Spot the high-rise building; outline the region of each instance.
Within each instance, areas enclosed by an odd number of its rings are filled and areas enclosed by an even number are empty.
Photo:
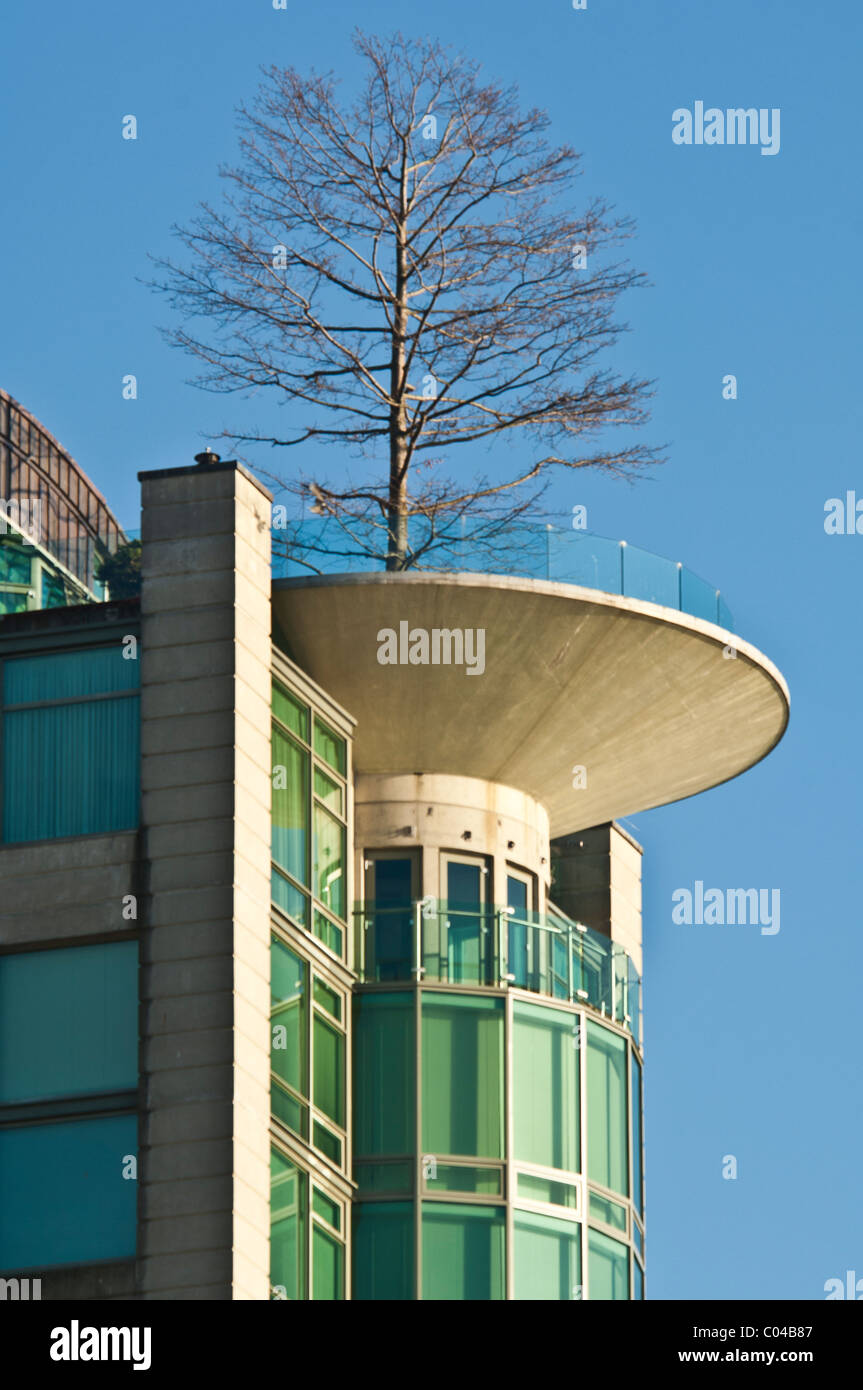
[[[270,495],[244,467],[203,454],[194,466],[143,473],[141,597],[117,600],[95,586],[94,558],[126,538],[97,493],[33,418],[1,398],[0,491],[9,527],[0,540],[0,1268],[6,1296],[95,1299],[642,1299],[645,1286],[641,850],[619,819],[705,790],[751,767],[780,740],[788,717],[788,689],[768,659],[735,635],[721,596],[680,566],[635,549],[574,533],[525,531],[520,573],[479,573],[466,543],[463,566],[445,571],[301,574],[294,547],[281,542]],[[16,523],[34,490],[57,518],[37,537]],[[33,577],[62,572],[64,594]]]

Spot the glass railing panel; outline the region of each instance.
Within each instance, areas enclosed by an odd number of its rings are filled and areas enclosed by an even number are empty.
[[[716,589],[707,582],[683,567],[681,571],[681,596],[680,605],[682,610],[692,615],[714,623],[718,622],[718,611],[719,601]]]
[[[637,547],[628,545],[623,548],[623,593],[627,596],[677,609],[681,607],[680,590],[680,569],[676,563]]]
[[[579,585],[612,593],[621,593],[621,547],[619,542],[587,533],[548,531],[547,536],[548,566],[546,575],[551,580]]]

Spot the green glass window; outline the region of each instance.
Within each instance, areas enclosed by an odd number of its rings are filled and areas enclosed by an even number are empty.
[[[642,1130],[642,1069],[633,1052],[631,1056],[631,1101],[633,1173],[633,1199],[639,1214],[643,1213]]]
[[[344,950],[344,935],[342,929],[334,923],[323,913],[316,909],[314,913],[314,935],[336,954],[342,955]]]
[[[135,1257],[136,1247],[137,1181],[123,1177],[124,1157],[137,1151],[137,1116],[121,1115],[0,1129],[0,1269],[15,1270]]]
[[[588,1029],[587,1070],[588,1104],[588,1175],[591,1180],[622,1195],[628,1195],[627,1095],[626,1090],[627,1040],[590,1021]]]
[[[505,1209],[490,1206],[428,1202],[422,1208],[422,1294],[425,1301],[480,1301],[505,1299]]]
[[[644,1294],[644,1274],[637,1260],[633,1260],[633,1300],[643,1300]]]
[[[514,1226],[514,1295],[516,1300],[568,1301],[581,1299],[581,1225],[572,1221],[516,1211]]]
[[[274,1289],[283,1291],[282,1296],[292,1300],[305,1299],[305,1270],[307,1183],[306,1175],[276,1150],[271,1149],[271,1249],[270,1282]]]
[[[342,1300],[344,1296],[344,1248],[342,1243],[315,1223],[313,1227],[313,1298],[317,1301],[327,1301]]]
[[[629,1254],[627,1246],[591,1228],[588,1234],[589,1268],[589,1300],[629,1300]]]
[[[137,1086],[138,1068],[138,948],[136,942],[124,942],[11,954],[0,957],[0,1105],[132,1090]]]
[[[305,743],[309,743],[309,711],[307,707],[290,694],[286,688],[279,683],[274,681],[273,686],[273,712],[275,716],[282,724],[300,737]]]
[[[341,1167],[342,1159],[342,1143],[339,1137],[318,1121],[314,1121],[312,1138],[314,1146],[318,1149],[336,1165]]]
[[[431,1191],[447,1191],[498,1196],[502,1196],[502,1170],[495,1168],[490,1168],[473,1165],[435,1163],[434,1168],[429,1167],[425,1179],[426,1187]]]
[[[516,1002],[514,1006],[513,1080],[514,1096],[514,1147],[516,1160],[562,1170],[579,1172],[580,1119],[579,1056],[577,1027],[579,1016],[539,1005]]]
[[[310,755],[274,725],[272,739],[273,782],[272,805],[272,853],[274,861],[300,883],[308,885],[309,777]]]
[[[357,995],[354,1000],[354,1072],[353,1113],[355,1152],[359,1155],[407,1154],[414,1150],[414,1072],[415,1048],[413,996],[404,992],[372,995]]]
[[[412,1204],[408,1202],[355,1203],[353,1214],[353,1278],[352,1295],[354,1300],[403,1301],[412,1299],[414,1291],[414,1221]]]
[[[337,734],[324,722],[316,716],[314,734],[314,753],[343,777],[346,775],[347,761],[345,740]]]
[[[320,1217],[336,1230],[341,1230],[341,1209],[338,1203],[332,1200],[316,1186],[313,1192],[313,1212]]]
[[[316,1004],[327,1011],[337,1021],[341,1021],[342,1011],[342,1001],[338,993],[324,984],[319,978],[315,977],[314,982],[314,1000]]]
[[[342,786],[329,778],[316,766],[314,773],[314,786],[315,794],[329,810],[340,816],[344,814],[343,795]]]
[[[592,1191],[589,1195],[589,1216],[621,1231],[625,1232],[627,1221],[626,1210],[624,1206]]]
[[[304,927],[308,926],[308,896],[299,890],[274,868],[271,874],[271,893],[273,902],[300,925]]]
[[[354,1164],[354,1176],[361,1191],[365,1193],[395,1193],[410,1192],[412,1188],[412,1163],[407,1161],[378,1163],[361,1160]]]
[[[9,659],[4,663],[3,718],[3,840],[7,843],[135,829],[139,813],[139,661],[125,658],[120,642],[109,647],[43,656]]]
[[[273,939],[271,949],[271,997],[272,1069],[283,1082],[304,1097],[308,1096],[307,1022],[308,994],[308,968],[301,958],[280,941]]]
[[[0,588],[0,615],[10,614],[27,610],[28,598],[26,593],[10,591],[4,591]]]
[[[541,1202],[565,1207],[576,1211],[578,1204],[578,1189],[573,1185],[539,1176],[520,1172],[516,1176],[516,1191],[519,1198],[536,1202]]]
[[[346,915],[345,880],[346,856],[346,834],[345,827],[316,802],[314,810],[315,833],[313,879],[313,892],[334,915],[344,919]]]
[[[422,1113],[423,1151],[428,1154],[503,1157],[504,1077],[503,1055],[504,1027],[503,1000],[423,992],[422,1000]]]
[[[343,1033],[330,1026],[320,1015],[315,1014],[313,1025],[314,1073],[314,1105],[341,1127],[345,1125],[345,1039]]]

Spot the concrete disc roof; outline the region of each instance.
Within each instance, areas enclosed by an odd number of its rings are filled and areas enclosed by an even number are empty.
[[[712,623],[654,604],[568,584],[488,575],[378,572],[274,581],[274,624],[288,655],[356,718],[355,767],[361,773],[449,773],[487,779],[526,791],[546,806],[556,836],[690,796],[740,774],[764,757],[782,737],[789,717],[789,691],[778,669],[754,647]],[[380,633],[406,622],[410,629],[485,629],[485,671],[471,676],[464,665],[379,664]],[[585,768],[587,787],[573,789],[573,768]]]

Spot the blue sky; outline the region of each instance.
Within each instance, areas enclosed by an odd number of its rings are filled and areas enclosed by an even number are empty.
[[[145,5],[6,2],[0,59],[4,181],[1,385],[35,413],[79,460],[127,526],[137,526],[138,469],[187,464],[206,438],[258,409],[187,386],[192,365],[158,336],[170,313],[137,279],[148,275],[147,253],[169,252],[171,223],[188,219],[198,199],[218,197],[217,164],[234,156],[234,107],[253,93],[260,65],[273,62],[355,73],[349,33],[357,19],[371,32],[430,32],[483,62],[488,77],[519,84],[523,103],[547,106],[555,137],[584,153],[584,192],[605,196],[639,223],[629,254],[653,283],[624,306],[632,330],[615,351],[614,366],[658,379],[650,439],[668,445],[668,463],[633,486],[586,474],[566,479],[550,500],[561,516],[586,503],[590,528],[680,560],[724,589],[741,635],[762,648],[784,672],[792,691],[792,724],[779,750],[747,776],[692,801],[634,817],[628,824],[644,845],[647,1078],[648,1286],[651,1298],[824,1298],[824,1281],[863,1267],[863,1210],[859,1201],[861,904],[860,584],[863,536],[825,536],[824,501],[862,487],[859,317],[862,213],[857,144],[863,9],[852,0],[724,0],[592,0],[582,13],[563,0],[526,5],[509,0],[297,4],[276,12],[269,0],[151,0]],[[781,153],[768,159],[757,148],[679,147],[671,142],[672,110],[694,104],[781,108]],[[670,894],[698,879],[711,886],[780,888],[781,931],[673,925]],[[138,376],[139,400],[121,400],[121,377]],[[139,119],[137,142],[119,138],[125,113]],[[722,400],[724,374],[738,376],[739,399]],[[723,1155],[737,1156],[738,1180],[721,1179]]]

